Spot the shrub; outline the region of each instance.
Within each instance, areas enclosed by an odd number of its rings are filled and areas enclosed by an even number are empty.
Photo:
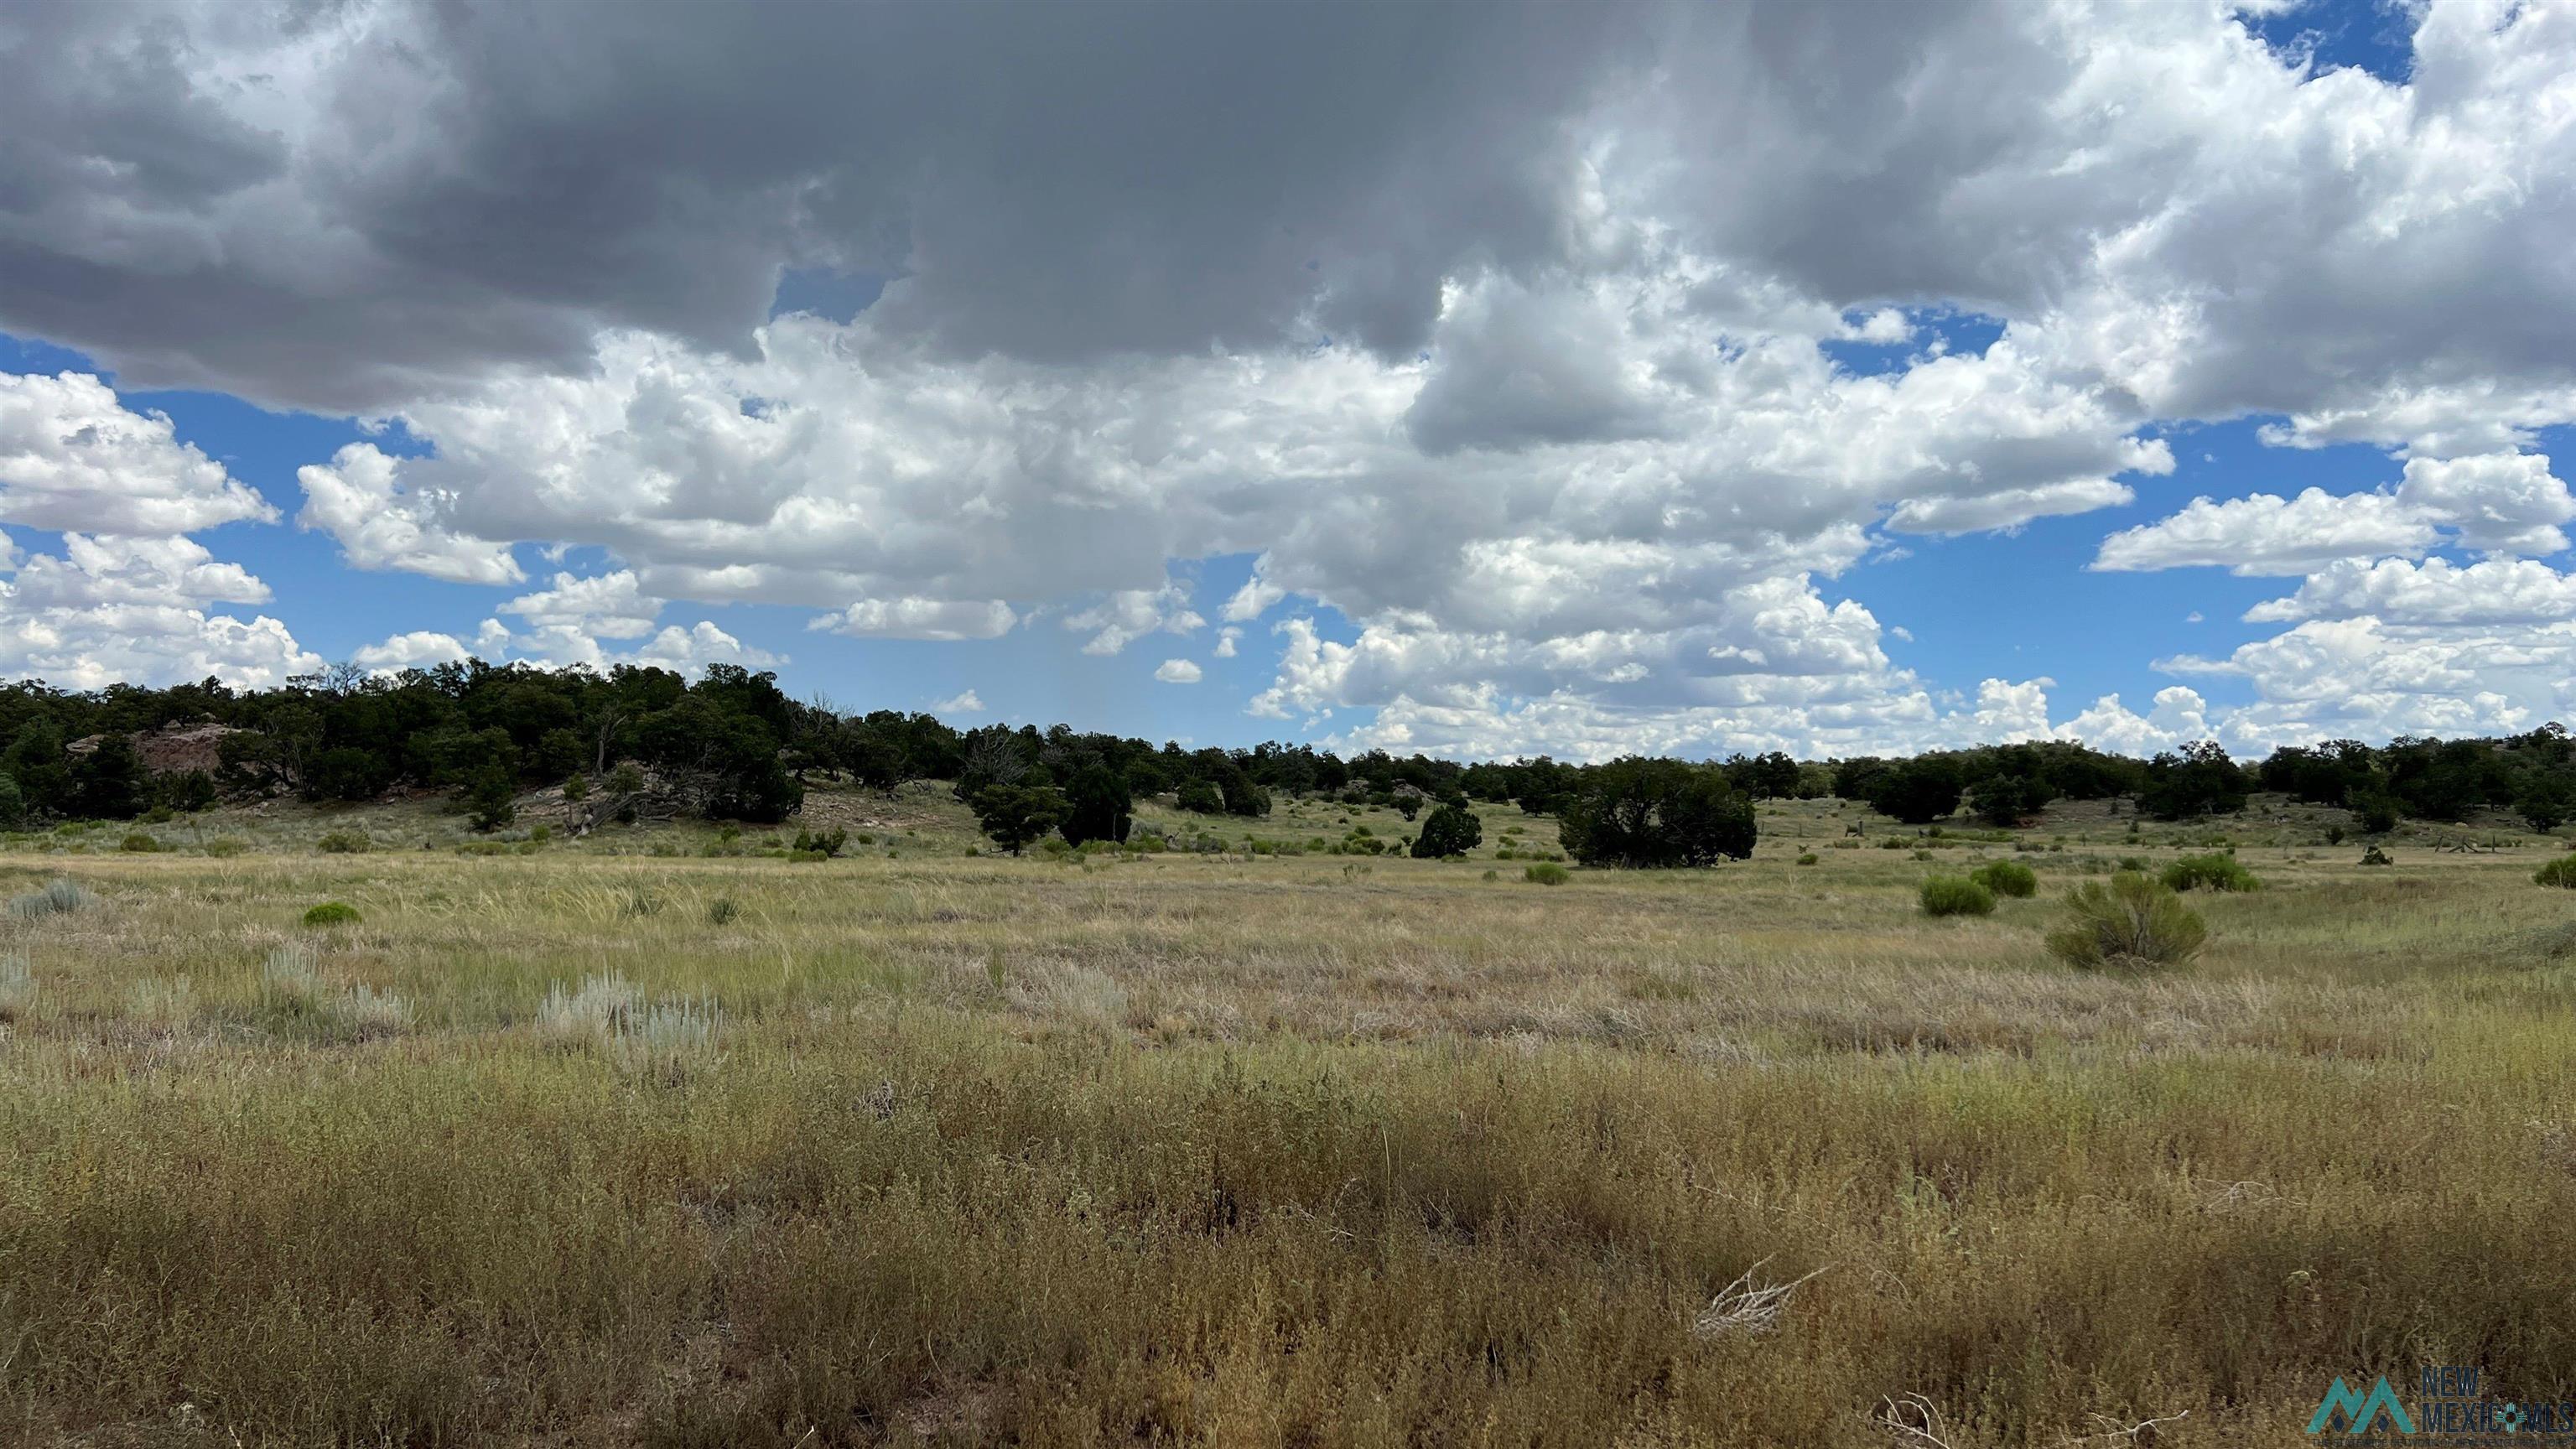
[[[1813,866],[1819,863],[1820,857],[1814,851],[1807,851],[1801,853],[1796,859],[1795,863],[1800,866]]]
[[[2180,965],[2197,955],[2206,939],[2206,927],[2173,890],[2136,872],[2123,871],[2106,882],[2087,881],[2070,891],[2066,901],[2073,920],[2046,936],[2049,951],[2073,965],[2084,969]]]
[[[262,964],[258,996],[261,1012],[274,1018],[301,1019],[318,1015],[322,1006],[322,985],[311,953],[298,946],[284,946],[272,951]]]
[[[1971,873],[1970,880],[1999,897],[2028,898],[2036,894],[2037,874],[2028,867],[2012,861],[1995,861],[1980,867]]]
[[[2181,858],[2169,864],[2161,874],[2162,885],[2175,891],[2206,890],[2225,892],[2246,892],[2260,889],[2260,883],[2253,873],[2229,855],[2214,853]]]
[[[1921,907],[1925,914],[1936,917],[1959,915],[1985,915],[1993,912],[1997,903],[1990,890],[1972,880],[1955,877],[1933,877],[1924,882],[1920,891]]]
[[[2576,853],[2546,863],[2535,872],[2534,879],[2536,884],[2561,888],[2576,889]]]
[[[1570,873],[1563,865],[1552,862],[1537,862],[1525,867],[1523,875],[1526,882],[1548,886],[1562,885],[1570,881]]]
[[[2358,863],[2364,866],[2393,866],[2393,859],[2377,845],[2373,844],[2366,847],[2364,855]]]
[[[846,846],[850,834],[845,828],[835,827],[825,831],[800,830],[792,847],[791,858],[801,858],[809,856],[819,860],[838,856]]]
[[[322,836],[317,843],[317,849],[324,853],[366,853],[371,849],[372,841],[363,831],[333,831]]]
[[[2394,831],[2399,821],[2398,804],[2393,798],[2384,794],[2374,794],[2356,798],[2352,803],[2352,809],[2357,823],[2365,834],[2380,835]]]
[[[1069,809],[1063,796],[1053,788],[1010,785],[988,785],[975,792],[969,802],[984,833],[1013,856],[1055,829]]]
[[[1464,855],[1482,842],[1482,823],[1474,813],[1455,804],[1442,804],[1433,810],[1425,820],[1420,834],[1411,847],[1411,855],[1418,859],[1435,859]]]
[[[24,1020],[33,1010],[37,995],[37,987],[30,964],[23,955],[13,954],[0,959],[0,1024],[9,1024]]]
[[[1070,845],[1079,846],[1096,840],[1124,844],[1133,830],[1131,790],[1123,777],[1096,760],[1077,773],[1067,794],[1067,807],[1059,828],[1064,838]]]
[[[568,803],[579,803],[586,800],[590,792],[589,782],[582,775],[576,774],[567,778],[562,787],[562,796]]]
[[[147,832],[136,831],[125,834],[120,843],[119,850],[129,853],[158,853],[164,848],[157,838]]]
[[[68,879],[56,879],[40,889],[13,898],[9,903],[10,914],[21,919],[33,919],[58,914],[74,913],[94,907],[100,901],[96,895]]]
[[[1755,847],[1758,830],[1752,803],[1734,792],[1721,768],[1667,759],[1628,757],[1592,769],[1580,794],[1563,805],[1559,842],[1572,857],[1586,864],[1638,867],[1709,866],[1724,858],[1747,859]]]
[[[2340,845],[2345,838],[2346,833],[2341,825],[2333,825],[2328,827],[2325,833],[2325,840],[2328,845]]]
[[[359,923],[362,919],[361,914],[353,907],[345,903],[336,901],[327,901],[309,908],[302,916],[302,923],[309,927],[325,927]]]
[[[722,926],[729,924],[739,916],[739,906],[729,897],[719,897],[710,903],[708,910],[708,920],[711,925]]]
[[[244,854],[249,847],[238,838],[226,836],[207,841],[202,848],[206,856],[216,858],[230,858]]]

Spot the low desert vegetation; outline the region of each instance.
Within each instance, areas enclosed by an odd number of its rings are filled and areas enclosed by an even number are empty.
[[[2576,853],[2544,863],[2534,874],[2535,883],[2545,886],[2576,889]]]
[[[1995,894],[1985,885],[1974,880],[1960,877],[1937,876],[1924,880],[1918,892],[1923,913],[1928,916],[1991,915],[1997,905]]]
[[[1495,859],[1560,838],[1555,816],[1471,797],[1478,864],[1332,851],[1344,839],[1417,840],[1451,799],[1426,791],[1416,809],[1281,790],[1264,818],[1134,797],[1129,832],[999,854],[946,785],[883,792],[816,782],[802,822],[719,830],[682,817],[536,840],[531,808],[474,855],[436,804],[225,812],[201,833],[252,848],[209,859],[188,822],[154,828],[170,851],[122,853],[120,828],[20,839],[0,862],[0,1301],[0,1439],[163,1449],[229,1445],[1527,1444],[1920,1445],[1893,1425],[1934,1425],[1947,1449],[2113,1444],[2103,1428],[2161,1420],[2161,1446],[2297,1443],[2324,1383],[2409,1374],[2433,1344],[2529,1399],[2576,1398],[2576,1272],[2561,1225],[2576,1213],[2576,944],[2532,848],[2445,852],[2403,833],[2365,870],[2301,808],[2259,798],[2243,818],[2161,821],[2050,804],[2050,826],[1901,828],[1850,800],[1768,799],[1752,849],[1689,868],[1583,868]],[[2175,894],[2156,878],[2169,863],[2230,848],[2265,889]],[[2006,904],[1967,921],[1925,917],[1927,869]],[[1748,790],[1692,779],[1673,820],[1723,825]],[[325,829],[367,830],[378,850],[321,854]],[[839,854],[799,861],[797,834],[840,829]],[[345,905],[362,923],[303,930],[316,902]],[[620,791],[588,765],[592,805]]]
[[[2137,873],[2121,872],[2104,881],[2086,881],[2070,891],[2066,904],[2071,920],[2048,934],[2051,953],[2074,966],[2088,969],[2179,966],[2198,956],[2208,936],[2202,918],[2183,903],[2175,888]]]
[[[2037,893],[2038,877],[2032,868],[2013,861],[1993,861],[1970,872],[1970,880],[1999,898],[2029,898]]]
[[[2161,873],[2161,884],[2174,891],[2244,892],[2259,889],[2261,884],[2254,874],[2231,854],[2212,853],[2184,857],[2168,864]]]

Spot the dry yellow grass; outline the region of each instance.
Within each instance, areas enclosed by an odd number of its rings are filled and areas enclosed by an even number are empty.
[[[2125,978],[2064,970],[2040,939],[2083,867],[2206,831],[2026,852],[2042,890],[1981,919],[1924,920],[1913,887],[2010,847],[1846,849],[1831,806],[1783,807],[1755,861],[1706,874],[1598,874],[1548,889],[1478,862],[1169,856],[1119,862],[964,859],[962,828],[925,798],[898,854],[827,863],[616,855],[614,839],[508,857],[275,854],[302,826],[236,827],[263,848],[241,856],[0,857],[12,893],[67,873],[102,897],[95,909],[0,923],[11,975],[0,1054],[0,1434],[104,1444],[523,1443],[1886,1444],[1883,1404],[1920,1395],[1953,1446],[2052,1445],[2160,1415],[2163,1446],[2294,1442],[2328,1379],[2458,1361],[2529,1397],[2575,1398],[2576,944],[2565,895],[2529,885],[2531,852],[2465,858],[2401,848],[2399,867],[2367,871],[2298,837],[2239,851],[2268,889],[2195,900],[2212,944],[2189,972]],[[1710,1307],[1809,1276],[1747,1326]],[[308,930],[301,913],[326,898],[356,906],[359,924]]]

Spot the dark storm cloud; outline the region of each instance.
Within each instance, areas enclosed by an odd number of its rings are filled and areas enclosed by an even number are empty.
[[[1533,267],[1553,258],[1570,116],[1654,53],[1644,11],[1490,6],[476,5],[326,9],[261,32],[240,16],[39,3],[0,37],[0,325],[96,351],[142,381],[197,383],[334,409],[385,406],[511,360],[580,365],[600,327],[641,326],[738,351],[767,311],[780,267],[799,264],[898,275],[881,323],[930,333],[949,348],[1052,359],[1267,343],[1322,330],[1395,354],[1423,343],[1446,271],[1463,263]]]

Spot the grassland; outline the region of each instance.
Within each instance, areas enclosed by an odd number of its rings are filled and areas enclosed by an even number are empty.
[[[1498,851],[1554,843],[1551,824],[1494,810],[1477,860],[1181,853],[1063,860],[972,857],[965,815],[929,790],[889,800],[824,791],[808,812],[874,837],[846,860],[773,860],[768,836],[652,826],[471,857],[457,820],[421,803],[318,815],[285,806],[146,827],[170,851],[119,852],[121,829],[20,838],[0,860],[0,891],[71,877],[99,897],[88,909],[0,922],[0,1436],[104,1445],[954,1443],[1916,1445],[1888,1413],[1969,1446],[2295,1443],[2327,1380],[2460,1362],[2527,1398],[2576,1398],[2576,898],[2529,883],[2544,846],[2450,855],[2410,837],[2377,869],[2285,806],[2183,831],[2069,810],[2012,843],[1927,838],[1828,802],[1770,807],[1756,859],[1709,873],[1577,873],[1545,888]],[[2130,855],[2157,862],[2224,833],[2267,888],[2199,899],[2212,946],[2189,971],[2145,977],[2070,972],[2040,946],[2063,888]],[[2040,871],[2041,893],[1985,917],[1927,921],[1913,899],[1922,876],[2009,855]],[[1249,830],[1281,841],[1406,832],[1397,816],[1301,803]],[[1706,1310],[1735,1283],[1796,1284],[1770,1323]],[[300,924],[325,899],[356,907],[356,925]],[[362,831],[377,850],[317,854],[322,835]]]

